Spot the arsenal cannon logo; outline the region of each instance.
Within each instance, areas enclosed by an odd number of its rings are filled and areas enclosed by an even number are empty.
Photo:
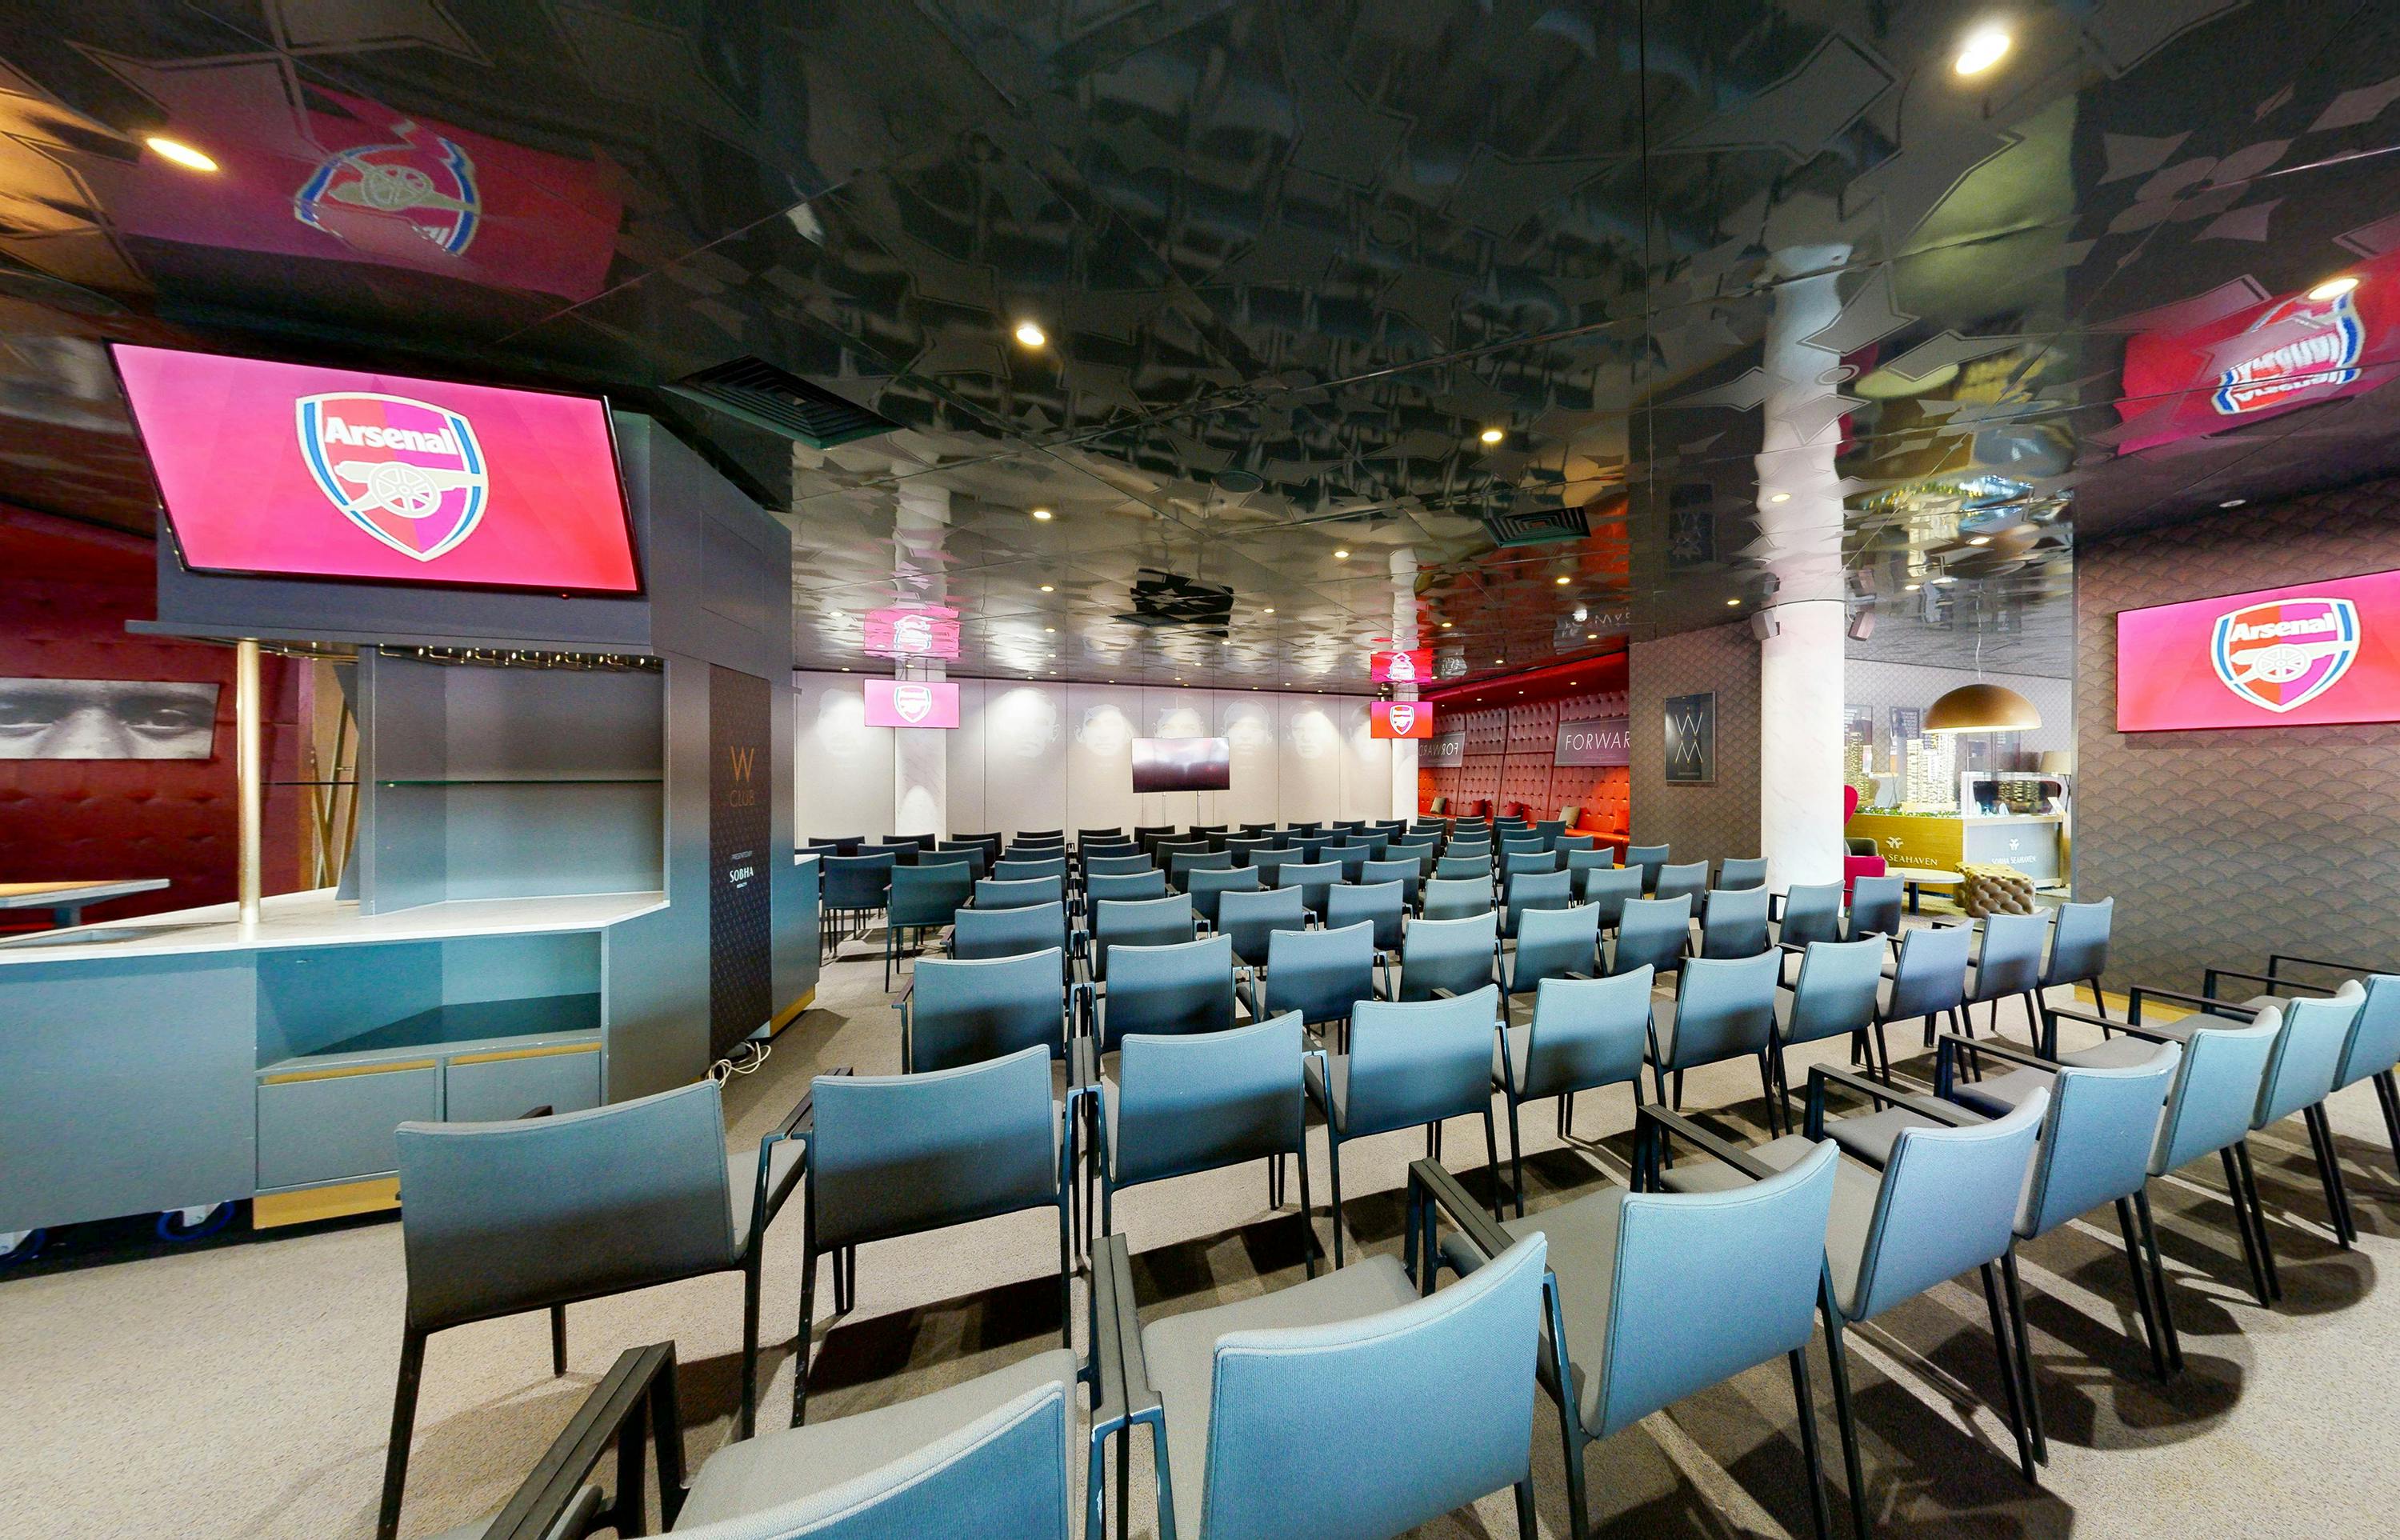
[[[354,524],[382,543],[420,562],[430,562],[456,547],[473,532],[487,507],[489,480],[484,454],[469,420],[455,411],[408,398],[361,391],[305,396],[295,402],[300,452],[319,489]]]
[[[2348,598],[2298,597],[2256,604],[2218,616],[2211,634],[2210,659],[2221,682],[2243,700],[2275,713],[2289,712],[2324,694],[2344,675],[2359,650],[2360,628],[2356,607]]]

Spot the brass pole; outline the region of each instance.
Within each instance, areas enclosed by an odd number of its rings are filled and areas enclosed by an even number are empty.
[[[236,756],[238,816],[238,912],[240,924],[254,927],[260,920],[262,891],[262,826],[263,779],[261,718],[263,712],[259,644],[254,638],[239,639],[236,651]]]

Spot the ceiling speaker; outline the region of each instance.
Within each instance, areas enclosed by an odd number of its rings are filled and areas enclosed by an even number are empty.
[[[1870,607],[1859,609],[1851,618],[1847,628],[1847,634],[1851,640],[1864,641],[1872,635],[1875,623],[1875,611]]]
[[[1752,636],[1762,643],[1780,634],[1780,621],[1771,609],[1752,614],[1749,619],[1748,624]]]

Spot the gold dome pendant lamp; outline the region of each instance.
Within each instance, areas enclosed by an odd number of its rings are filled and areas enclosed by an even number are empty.
[[[2021,694],[2001,686],[1980,681],[1950,689],[1933,702],[1921,722],[1926,732],[1984,732],[2039,729],[2042,724],[2037,708]]]

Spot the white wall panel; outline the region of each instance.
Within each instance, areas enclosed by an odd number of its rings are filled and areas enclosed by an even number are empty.
[[[988,804],[985,768],[987,757],[987,704],[989,691],[999,687],[996,682],[975,679],[956,680],[959,691],[960,727],[945,734],[948,829],[950,834],[993,832],[998,826],[987,821]]]
[[[1357,698],[1341,698],[1328,702],[1328,713],[1340,729],[1343,747],[1337,818],[1381,820],[1391,816],[1391,743],[1371,737],[1370,702]]]
[[[1216,814],[1207,821],[1237,827],[1243,823],[1279,823],[1279,793],[1281,781],[1279,697],[1261,692],[1234,691],[1219,694],[1219,731],[1230,740],[1231,769],[1229,791],[1214,797]]]
[[[1280,697],[1283,720],[1279,751],[1280,773],[1278,817],[1283,822],[1327,821],[1339,817],[1343,746],[1336,721],[1340,704],[1330,698],[1295,695]]]
[[[1113,826],[1129,830],[1139,824],[1160,822],[1139,816],[1139,801],[1130,788],[1130,743],[1144,732],[1143,692],[1137,687],[1075,685],[1068,687],[1065,722],[1068,807],[1073,811],[1063,825],[1069,829]]]
[[[1070,829],[1076,826],[1069,797],[1066,700],[1057,687],[997,680],[979,682],[984,692],[977,745],[980,760],[967,771],[979,783],[984,820],[975,829],[1011,834],[1023,829]]]
[[[795,778],[798,834],[802,841],[821,836],[855,835],[873,839],[892,831],[894,772],[892,729],[866,728],[863,683],[859,676],[840,674],[797,674]]]

